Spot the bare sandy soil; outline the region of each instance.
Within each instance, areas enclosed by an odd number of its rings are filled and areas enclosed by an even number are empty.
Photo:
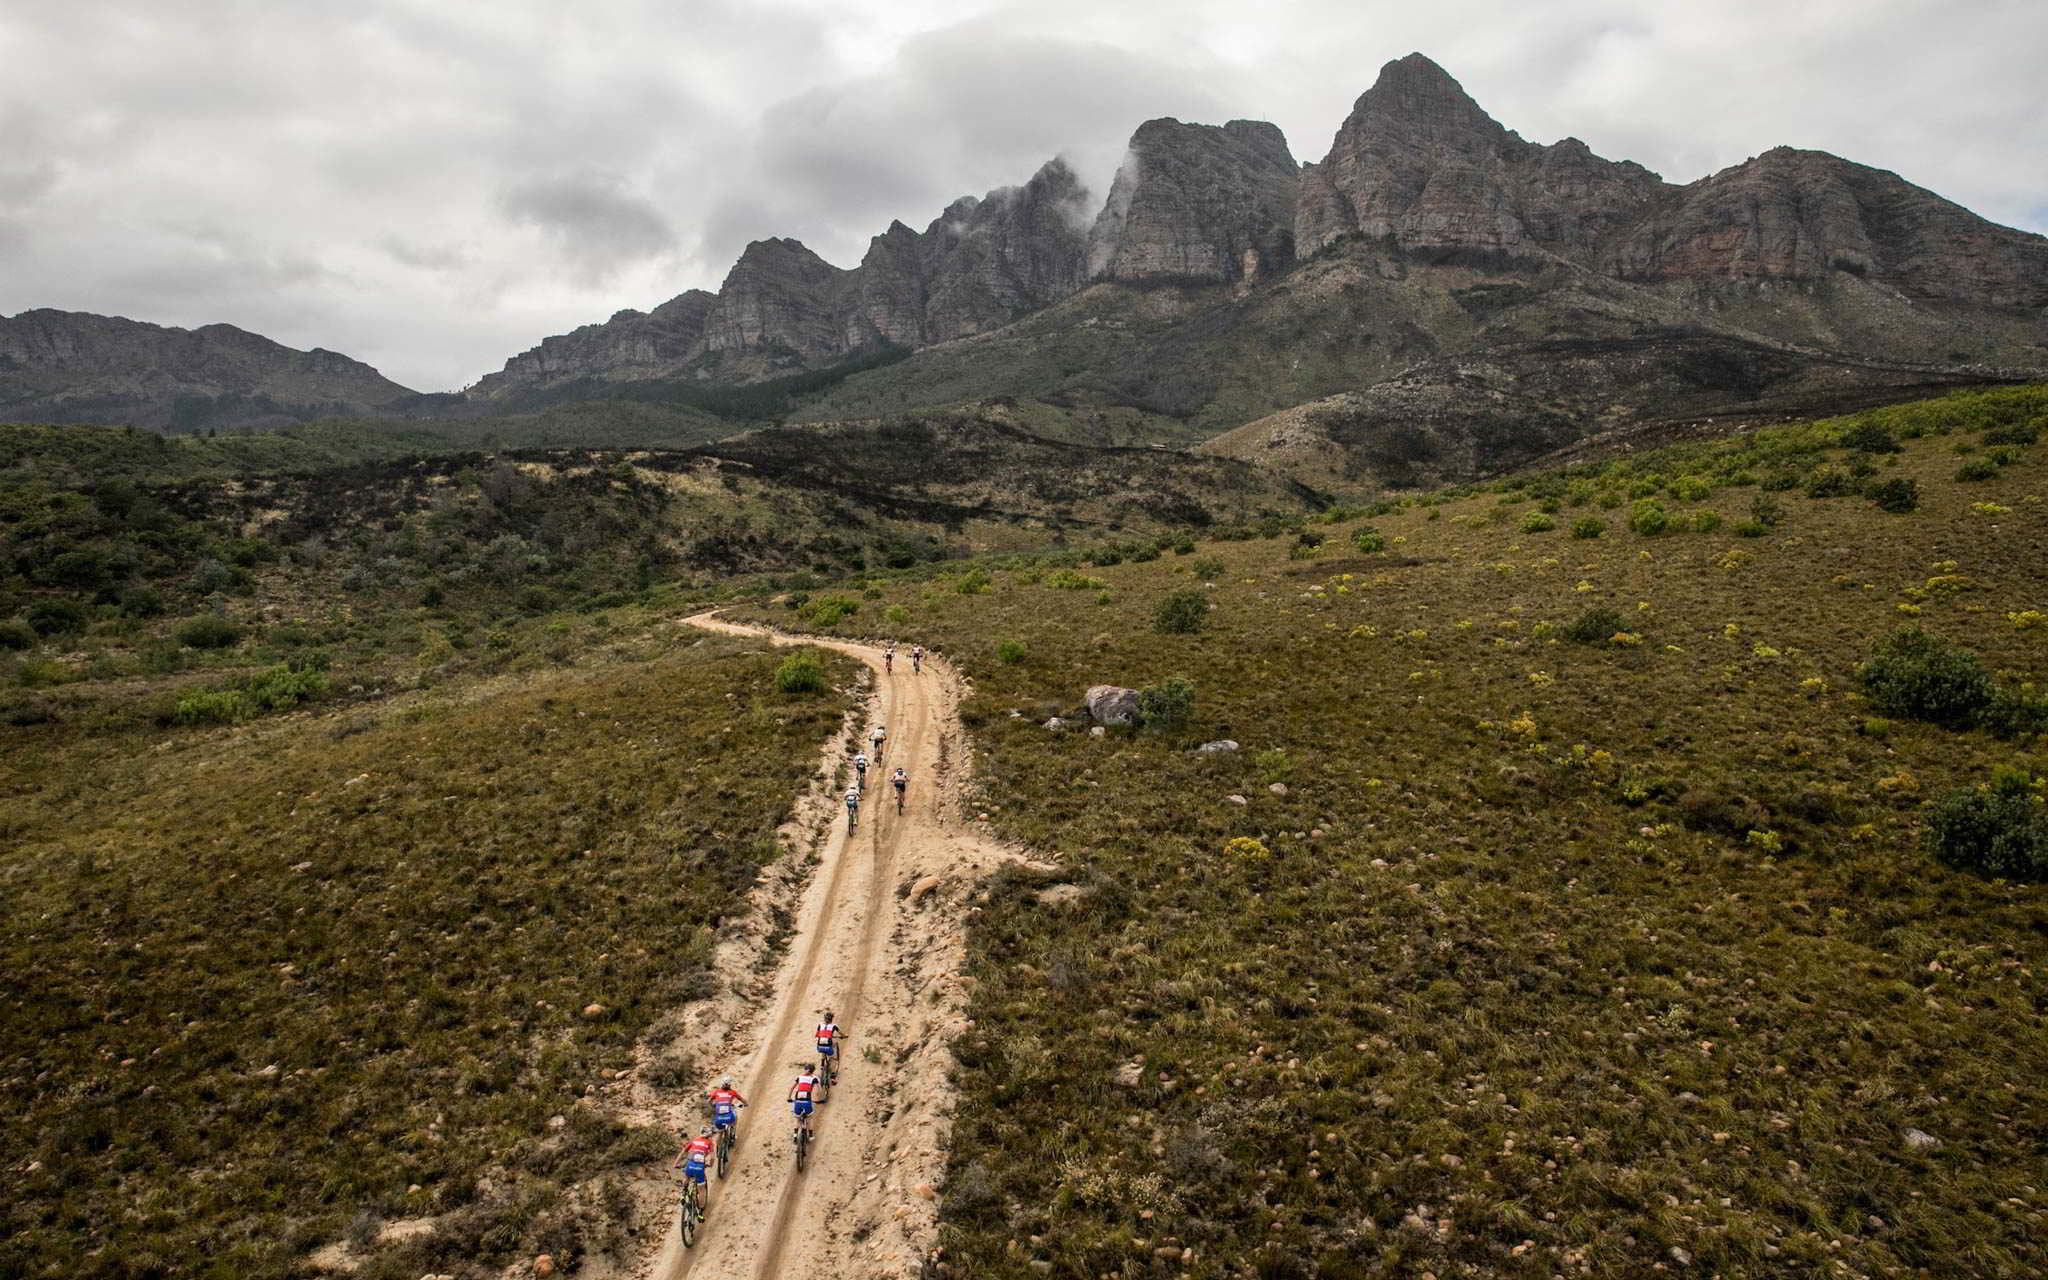
[[[701,1027],[692,1050],[713,1076],[730,1073],[753,1105],[743,1113],[730,1177],[712,1180],[708,1218],[693,1249],[682,1248],[674,1225],[675,1187],[658,1208],[668,1221],[659,1246],[636,1271],[643,1280],[758,1278],[792,1275],[915,1276],[935,1244],[938,1182],[950,1123],[951,1038],[964,1025],[961,969],[967,896],[983,875],[1016,854],[972,831],[958,811],[965,749],[956,710],[963,685],[945,664],[927,660],[923,675],[913,675],[904,654],[886,674],[881,650],[860,644],[773,637],[777,643],[817,643],[860,659],[874,669],[876,689],[865,725],[887,725],[886,755],[873,769],[858,831],[850,835],[839,805],[794,919],[794,931],[780,969],[749,1006],[756,1019],[719,1019]],[[847,1035],[841,1082],[817,1113],[808,1169],[795,1171],[787,1092],[799,1064],[812,1058],[813,1026],[829,1007]],[[908,802],[900,815],[884,779],[899,764],[910,774]],[[688,623],[731,634],[763,634],[704,614]],[[664,1117],[678,1127],[701,1123],[701,1110]]]

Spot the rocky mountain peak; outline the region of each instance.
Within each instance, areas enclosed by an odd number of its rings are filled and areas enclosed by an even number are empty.
[[[1127,281],[1228,282],[1282,271],[1292,262],[1294,206],[1300,171],[1279,128],[1265,122],[1238,120],[1219,127],[1163,118],[1146,122],[1133,134],[1105,204],[1089,234],[1088,267],[1091,278]]]

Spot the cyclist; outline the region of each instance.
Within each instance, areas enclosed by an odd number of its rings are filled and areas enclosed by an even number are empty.
[[[887,732],[885,726],[877,724],[872,729],[869,735],[873,750],[875,763],[880,763],[883,757]]]
[[[870,763],[868,758],[865,754],[857,753],[852,762],[856,770],[858,781],[864,786],[866,772]]]
[[[893,674],[893,661],[896,653],[895,646],[892,644],[885,649],[885,673]]]
[[[837,1057],[837,1043],[846,1037],[836,1023],[832,1011],[828,1009],[823,1012],[823,1019],[815,1030],[815,1041],[817,1052],[821,1059]]]
[[[911,654],[914,675],[921,672],[921,664],[924,656],[924,651],[921,645],[912,647]]]
[[[725,1076],[709,1093],[714,1129],[736,1129],[736,1107],[747,1105],[747,1100],[736,1088],[731,1076]]]
[[[844,802],[849,815],[849,831],[857,829],[858,813],[861,797],[861,787],[857,783],[846,790]]]
[[[798,1131],[807,1130],[810,1126],[810,1118],[814,1109],[813,1096],[820,1083],[814,1063],[805,1063],[790,1088],[787,1100],[792,1104],[796,1125],[792,1135],[794,1141]]]
[[[710,1126],[704,1126],[697,1137],[690,1140],[679,1159],[684,1163],[684,1174],[687,1181],[696,1183],[699,1188],[707,1187],[706,1165],[716,1148],[714,1132]],[[707,1193],[700,1191],[700,1204],[704,1203],[703,1196]]]
[[[890,780],[895,794],[897,812],[902,813],[907,785],[907,773],[903,767],[897,766]]]

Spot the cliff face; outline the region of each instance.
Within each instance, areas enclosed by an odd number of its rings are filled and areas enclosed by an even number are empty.
[[[229,325],[217,324],[190,330],[92,314],[44,309],[0,318],[0,418],[15,421],[119,423],[159,430],[275,426],[341,413],[370,414],[415,394],[365,364],[326,349],[297,350]]]
[[[873,240],[858,268],[839,270],[788,239],[751,244],[717,295],[687,294],[645,316],[634,313],[545,342],[478,386],[482,396],[578,378],[686,377],[730,383],[829,365],[885,346],[918,350],[974,337],[972,357],[920,356],[896,375],[861,374],[867,384],[899,377],[907,389],[939,385],[914,370],[947,362],[946,395],[1016,394],[999,369],[1030,366],[1029,346],[1058,338],[1057,368],[1097,389],[1167,377],[1138,367],[1125,328],[1090,327],[1089,308],[1124,286],[1184,288],[1189,309],[1301,287],[1282,329],[1300,344],[1373,334],[1370,350],[1330,355],[1331,376],[1362,378],[1361,355],[1375,365],[1497,341],[1607,336],[1613,317],[1911,361],[1937,349],[1961,362],[2023,363],[2048,346],[2048,239],[1994,225],[1895,176],[1820,153],[1778,149],[1682,188],[1631,162],[1603,159],[1576,138],[1536,145],[1493,120],[1442,67],[1417,53],[1386,64],[1314,165],[1298,165],[1274,125],[1240,119],[1218,127],[1159,118],[1140,126],[1099,212],[1068,166],[1055,159],[1024,185],[957,201],[920,232],[898,222]],[[1477,274],[1433,302],[1410,290],[1404,302],[1357,309],[1384,284],[1423,267]],[[1273,345],[1274,334],[1206,332],[1206,341]],[[1039,313],[1030,336],[978,340]],[[1094,283],[1104,287],[1064,312],[1059,304]],[[950,369],[981,360],[981,379]],[[1193,391],[1157,400],[1185,408]]]
[[[2010,308],[2038,308],[2048,304],[2048,239],[1995,225],[1892,174],[1812,151],[1778,148],[1679,190],[1612,250],[1611,269],[1621,278],[1660,281],[1821,281],[1838,272],[1889,286],[1911,299]]]
[[[1158,118],[1141,126],[1132,138],[1105,205],[1090,234],[1088,267],[1091,278],[1127,281],[1160,280],[1218,283],[1278,274],[1293,263],[1294,207],[1300,172],[1279,129],[1269,123],[1239,120],[1218,127]]]
[[[1581,262],[1594,260],[1607,233],[1645,211],[1668,185],[1639,165],[1603,160],[1574,138],[1548,147],[1531,144],[1491,119],[1444,70],[1418,53],[1387,65],[1338,131],[1327,157],[1304,174],[1296,214],[1296,244],[1301,253],[1312,253],[1349,234],[1386,241],[1405,251],[1430,258],[1508,261],[1558,257]]]

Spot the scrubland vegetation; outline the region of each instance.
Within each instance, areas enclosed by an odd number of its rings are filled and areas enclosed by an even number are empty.
[[[626,609],[506,625],[502,677],[457,664],[421,688],[411,659],[344,648],[331,672],[286,665],[200,693],[157,695],[148,681],[72,687],[50,715],[8,728],[0,784],[7,854],[0,959],[9,975],[0,1064],[10,1176],[0,1215],[0,1273],[22,1276],[277,1276],[302,1271],[309,1250],[402,1219],[434,1218],[438,1228],[374,1259],[358,1274],[382,1278],[489,1267],[547,1251],[569,1267],[631,1226],[624,1176],[669,1151],[669,1134],[626,1126],[585,1097],[659,1035],[659,1020],[724,981],[709,969],[715,932],[777,846],[773,836],[845,706],[828,681],[850,679],[851,664],[812,654],[814,681],[792,695],[776,689],[778,656],[744,643],[675,635],[662,616]],[[172,697],[164,723],[122,703]]]
[[[1057,872],[1010,871],[991,886],[971,937],[972,1027],[958,1043],[964,1089],[942,1206],[948,1269],[956,1276],[2032,1276],[2048,1271],[2048,1198],[2038,1141],[2048,1122],[2048,1021],[2042,1013],[2043,677],[2048,675],[2048,392],[2020,389],[1947,398],[1213,536],[985,562],[980,589],[954,589],[964,566],[845,584],[832,630],[934,645],[967,670],[984,820],[1060,863]],[[1179,691],[1182,720],[1094,736],[1045,729],[1098,682]]]

